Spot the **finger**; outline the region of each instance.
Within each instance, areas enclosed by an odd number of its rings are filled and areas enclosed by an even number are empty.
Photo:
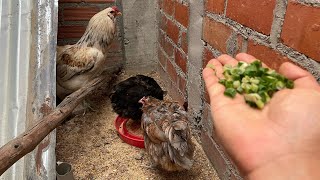
[[[202,75],[205,82],[205,83],[207,90],[212,86],[217,83],[218,83],[219,79],[216,75],[215,71],[212,69],[207,67],[207,69],[206,67],[203,71],[203,74]]]
[[[223,77],[223,68],[221,63],[216,59],[211,59],[213,60],[210,60],[206,66],[206,68],[208,68],[212,69],[214,73],[213,73],[216,77],[221,78]]]
[[[220,62],[224,65],[227,64],[231,64],[229,65],[236,66],[238,63],[238,61],[230,56],[225,54],[221,55],[217,58],[219,61]]]
[[[289,79],[294,80],[308,76],[313,76],[310,73],[295,65],[291,63],[287,62],[286,62],[282,64],[279,69],[279,72],[285,76]]]
[[[249,63],[251,63],[255,61],[256,60],[258,59],[253,56],[246,53],[240,53],[236,55],[236,59],[239,61],[243,61]],[[266,64],[262,63],[263,68],[264,67],[268,67]]]
[[[280,73],[289,79],[293,80],[294,82],[295,87],[308,88],[317,89],[315,90],[320,90],[320,87],[315,78],[307,71],[306,71],[299,67],[291,63],[287,62],[285,62],[280,66],[279,71]]]
[[[222,107],[230,107],[230,105],[239,104],[245,104],[244,98],[238,94],[233,99],[229,97],[226,97],[224,94],[225,87],[217,81],[219,81],[219,80],[215,75],[213,69],[209,68],[205,68],[203,71],[203,76],[206,86],[207,90],[209,94],[211,104],[214,110],[217,110],[221,108]]]

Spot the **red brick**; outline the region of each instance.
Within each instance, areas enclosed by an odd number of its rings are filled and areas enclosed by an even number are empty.
[[[113,3],[116,1],[114,0],[82,0],[83,2],[90,3]]]
[[[82,37],[83,33],[84,34],[86,27],[84,26],[59,26],[58,31],[58,39],[67,38],[78,38]]]
[[[207,16],[204,20],[203,26],[203,39],[213,47],[221,52],[226,53],[226,43],[228,39],[231,34],[232,30],[227,26],[223,24],[210,19]]]
[[[185,27],[187,28],[189,24],[189,7],[180,3],[176,2],[175,5],[175,19],[181,24]]]
[[[115,40],[113,41],[112,42],[109,48],[108,52],[117,52],[121,51],[122,46],[121,45],[120,41]]]
[[[186,86],[187,82],[183,77],[179,76],[178,77],[178,83],[180,91],[182,92],[184,96],[186,95],[186,91],[187,87]]]
[[[248,54],[250,54],[254,56],[258,59],[265,63],[268,66],[273,69],[274,69],[278,70],[281,64],[285,62],[289,62],[290,60],[286,57],[282,55],[276,51],[270,48],[256,43],[251,40],[249,40],[248,47]]]
[[[163,5],[162,3],[163,10],[164,12],[171,16],[172,16],[174,12],[174,8],[175,0],[163,0]]]
[[[213,125],[214,123],[212,117],[210,107],[211,109],[210,102],[211,101],[207,101],[208,105],[207,104],[204,106],[203,115],[203,125],[207,127],[207,129],[212,131],[211,137],[215,143],[220,144],[220,141],[216,133],[215,127]],[[222,150],[224,150],[221,147],[219,148]],[[208,130],[207,133],[210,133]]]
[[[111,3],[116,1],[114,0],[83,0],[83,2],[92,3]]]
[[[175,69],[172,63],[168,60],[167,63],[167,69],[166,69],[170,77],[170,78],[175,85],[177,82],[177,74]]]
[[[165,56],[160,48],[158,48],[158,55],[159,63],[163,66],[161,67],[166,67],[166,64],[167,60]]]
[[[223,14],[224,13],[225,1],[226,0],[206,0],[205,5],[205,10],[213,13]]]
[[[188,39],[187,38],[188,36],[186,32],[182,32],[181,39],[181,44],[180,42],[181,46],[181,47],[186,54],[188,54]]]
[[[176,101],[182,106],[185,101],[185,97],[180,93],[179,93],[178,89],[175,84],[175,82],[171,82],[173,81],[168,77],[168,73],[159,65],[158,67],[158,71],[162,80],[166,83],[166,89],[168,92],[168,93],[173,100]]]
[[[163,7],[163,0],[158,0],[158,5],[159,9],[162,9]]]
[[[270,34],[271,27],[273,20],[273,11],[275,7],[276,0],[229,0],[228,2],[226,14],[227,16],[228,17],[236,21],[257,31],[265,34],[268,35]]]
[[[167,25],[167,31],[166,31],[168,36],[172,39],[175,44],[178,44],[179,36],[179,27],[174,23],[170,20],[168,20]]]
[[[59,0],[59,3],[78,3],[82,2],[93,3],[112,3],[116,1],[114,0]]]
[[[159,28],[165,31],[166,31],[168,19],[167,20],[166,16],[162,15],[161,16],[159,24]]]
[[[203,51],[203,68],[205,68],[207,64],[211,59],[215,58],[214,55],[211,50],[209,50],[206,46]]]
[[[305,54],[311,58],[316,60],[320,62],[320,7],[315,7],[307,6],[300,4],[296,3],[291,0],[288,5],[284,23],[281,37],[286,45],[287,45]]]
[[[59,0],[59,3],[73,3],[82,2],[82,0]]]
[[[90,20],[90,18],[100,11],[97,7],[78,7],[74,8],[64,8],[63,13],[63,19],[66,21],[85,21]]]
[[[181,53],[178,49],[175,49],[175,62],[181,69],[185,74],[187,71],[187,57]]]
[[[208,133],[202,130],[201,135],[201,140],[203,149],[205,152],[209,160],[210,160],[218,174],[218,175],[222,180],[224,176],[227,169],[227,165],[225,161],[219,151],[214,144],[212,140],[210,135],[208,135]]]
[[[165,39],[165,35],[163,35],[160,31],[159,33],[159,42],[161,46],[169,57],[172,57],[173,55],[173,51],[174,47],[173,46],[170,42]]]
[[[58,20],[59,22],[63,20],[63,14],[62,11],[63,13],[62,9],[61,12],[59,9],[58,14]]]

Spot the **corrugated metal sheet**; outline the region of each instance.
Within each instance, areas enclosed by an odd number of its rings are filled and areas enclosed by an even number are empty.
[[[0,0],[0,63],[1,61],[0,71],[0,147],[23,132],[37,121],[41,117],[50,111],[55,105],[55,55],[57,23],[58,0]],[[53,132],[32,152],[17,162],[0,177],[1,180],[22,179],[55,179],[55,132]]]

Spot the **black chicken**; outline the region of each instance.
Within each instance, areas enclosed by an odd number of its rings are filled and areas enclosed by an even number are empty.
[[[142,104],[138,102],[142,97],[147,96],[151,96],[160,100],[162,100],[165,93],[154,79],[150,77],[142,75],[136,75],[125,80],[121,82],[114,86],[110,96],[111,101],[113,110],[117,113],[120,117],[129,118],[135,121],[141,121],[142,112],[141,108]]]

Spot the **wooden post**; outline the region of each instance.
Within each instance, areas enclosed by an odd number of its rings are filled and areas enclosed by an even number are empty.
[[[38,144],[66,118],[76,107],[83,99],[95,89],[101,86],[105,81],[107,76],[100,76],[93,80],[85,86],[70,95],[63,100],[51,113],[44,117],[36,124],[25,132],[12,140],[0,148],[0,176],[10,167],[17,161],[28,153],[35,149]]]

